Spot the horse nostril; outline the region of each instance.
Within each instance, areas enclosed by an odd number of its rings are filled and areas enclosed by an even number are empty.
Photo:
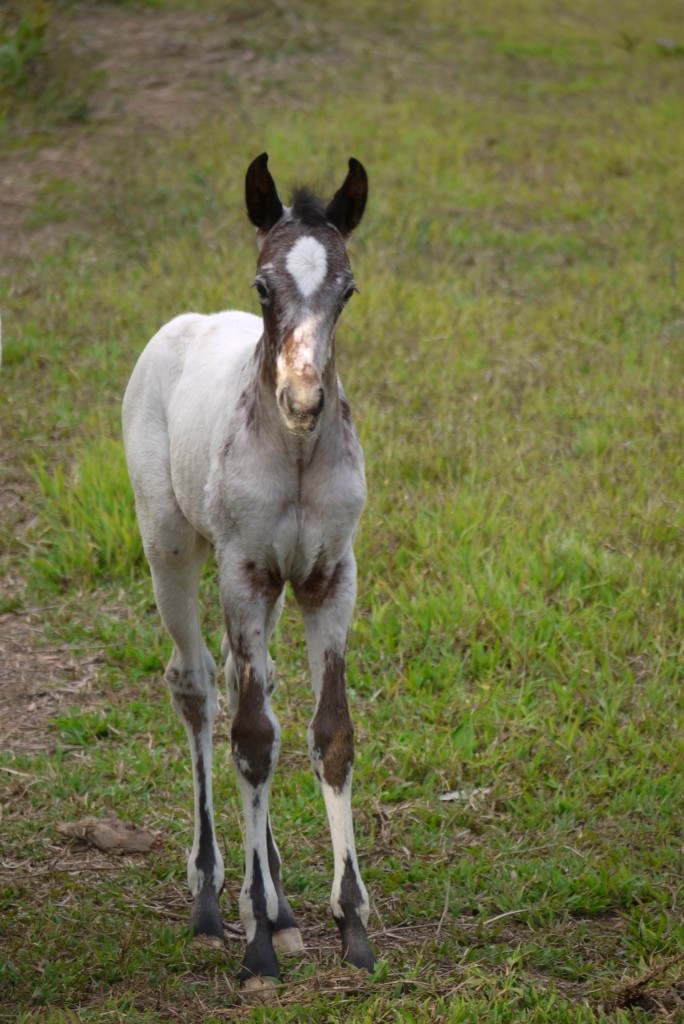
[[[282,389],[279,398],[280,404],[289,415],[295,415],[295,410],[292,401],[291,388],[286,384]]]
[[[325,395],[324,391],[322,387],[318,388],[319,398],[317,404],[311,410],[312,415],[316,417],[320,414],[324,406],[325,399]]]

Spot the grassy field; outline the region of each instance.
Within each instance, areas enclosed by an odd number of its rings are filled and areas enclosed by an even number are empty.
[[[684,1020],[682,705],[684,541],[684,25],[678,0],[613,4],[434,0],[380,2],[160,1],[153,5],[36,3],[20,37],[10,17],[0,30],[0,303],[3,323],[1,597],[0,1019],[25,1024],[259,1021],[627,1024]],[[311,709],[301,628],[290,605],[279,628],[277,711],[285,730],[272,807],[288,892],[305,929],[306,953],[286,963],[277,1002],[265,1008],[243,1004],[234,982],[242,951],[236,906],[243,872],[237,790],[230,765],[225,704],[218,722],[215,797],[227,870],[224,915],[233,928],[223,951],[190,944],[184,867],[192,826],[189,756],[161,677],[170,646],[155,613],[118,436],[120,399],[137,354],[158,326],[179,311],[258,307],[250,288],[256,253],[242,198],[245,166],[265,149],[278,183],[309,180],[332,192],[353,154],[368,167],[372,198],[350,253],[360,291],[344,315],[337,358],[367,457],[369,501],[358,540],[359,602],[351,641],[350,683],[357,736],[355,803],[360,860],[372,901],[371,936],[382,959],[372,980],[338,968],[336,935],[327,907],[332,861],[323,808],[308,762],[305,732]],[[117,817],[161,833],[162,847],[146,856],[107,857],[64,838],[57,826],[88,815]],[[221,625],[211,566],[203,582],[206,631],[217,659]]]

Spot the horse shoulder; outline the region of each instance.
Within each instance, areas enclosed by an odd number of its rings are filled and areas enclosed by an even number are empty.
[[[225,433],[238,400],[241,371],[250,359],[261,331],[261,320],[249,314],[228,311],[211,315],[185,314],[169,322],[151,340],[141,356],[130,383],[124,404],[124,434],[128,435],[127,447],[134,447],[136,436],[146,452],[140,471],[155,470],[157,464],[164,461],[176,500],[186,518],[205,536],[208,526],[206,512],[206,490],[220,439]]]

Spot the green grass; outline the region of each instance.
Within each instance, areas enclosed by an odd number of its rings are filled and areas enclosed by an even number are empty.
[[[530,2],[453,5],[439,0],[386,6],[360,0],[352,15],[333,4],[270,5],[229,22],[233,49],[252,52],[259,74],[217,71],[222,85],[190,133],[159,127],[55,116],[66,145],[83,146],[95,171],[43,176],[28,218],[27,245],[6,258],[0,293],[3,322],[3,486],[14,495],[0,526],[9,585],[1,609],[26,613],[2,621],[9,634],[26,617],[81,664],[99,658],[95,682],[45,721],[25,725],[43,744],[2,750],[3,830],[0,863],[0,1017],[19,1022],[308,1021],[582,1024],[675,1021],[682,1005],[682,778],[684,323],[681,207],[684,173],[681,10],[675,0],[553,8]],[[355,801],[360,857],[373,904],[372,927],[382,960],[373,980],[339,974],[327,903],[332,861],[321,802],[304,750],[311,708],[301,627],[289,607],[279,630],[277,710],[285,732],[272,809],[288,888],[313,948],[286,967],[280,1002],[267,1008],[243,1006],[234,985],[241,943],[217,952],[188,944],[184,868],[193,824],[185,737],[160,680],[170,647],[155,615],[119,443],[119,401],[138,352],[161,323],[184,309],[252,308],[253,237],[243,210],[243,175],[250,158],[266,149],[279,184],[311,177],[333,191],[353,153],[369,170],[372,198],[350,253],[360,291],[344,315],[338,359],[367,457],[369,501],[358,540],[359,598],[351,645],[349,680],[358,740]],[[164,848],[148,858],[100,859],[71,849],[55,830],[58,821],[109,813],[163,832]],[[218,723],[216,798],[227,865],[225,916],[235,922],[243,861],[225,714]],[[46,100],[28,90],[6,109],[7,152],[29,159],[43,130]],[[55,65],[47,28],[45,91],[58,113],[80,104],[85,80]],[[217,658],[222,626],[211,565],[202,584],[206,633]],[[72,4],[50,7],[50,27],[79,15]],[[107,80],[84,58],[83,75],[102,91]],[[228,14],[208,0],[220,27]]]

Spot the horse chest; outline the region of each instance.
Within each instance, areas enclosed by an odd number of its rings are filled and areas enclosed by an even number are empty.
[[[225,481],[217,508],[222,523],[230,522],[233,541],[238,544],[245,558],[261,567],[276,569],[282,579],[296,581],[307,577],[321,558],[333,566],[347,549],[365,502],[365,485],[362,465],[353,467],[336,465],[300,471],[272,467],[271,472],[253,474],[244,472]]]

